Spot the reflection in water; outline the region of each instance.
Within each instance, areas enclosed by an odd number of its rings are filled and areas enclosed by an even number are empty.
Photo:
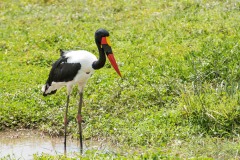
[[[47,154],[54,155],[58,154],[59,155],[64,154],[64,150],[63,139],[62,137],[58,138],[52,138],[44,135],[36,131],[28,130],[24,130],[20,131],[14,131],[0,132],[0,158],[5,157],[9,155],[14,158],[19,159],[33,159],[33,154],[37,154],[41,155],[42,153]],[[79,146],[79,142],[76,140],[71,140],[69,137],[67,140],[67,154],[70,155],[74,153],[79,153],[80,151]],[[90,145],[92,149],[99,149],[95,142],[93,143],[89,142],[91,143]],[[86,146],[84,146],[84,149],[86,149]]]

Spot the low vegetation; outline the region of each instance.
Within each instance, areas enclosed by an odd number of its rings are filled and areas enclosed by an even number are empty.
[[[188,158],[199,159],[239,159],[240,141],[240,42],[240,1],[196,1],[192,0],[170,1],[104,1],[46,0],[42,1],[32,0],[2,0],[0,4],[0,51],[1,67],[0,82],[1,90],[0,97],[1,101],[0,114],[0,130],[24,128],[41,130],[51,135],[63,135],[63,116],[66,100],[66,89],[62,89],[54,95],[47,97],[42,96],[41,87],[45,82],[52,64],[59,56],[59,49],[84,49],[98,55],[96,46],[94,42],[94,32],[99,28],[105,28],[109,30],[113,51],[118,62],[123,76],[122,80],[118,77],[108,62],[103,69],[96,71],[88,83],[84,93],[84,101],[83,116],[86,122],[83,126],[84,139],[97,138],[106,138],[118,147],[110,153],[89,150],[81,157],[88,160],[92,157],[115,159],[184,159]],[[77,138],[77,124],[75,120],[79,96],[75,87],[70,100],[70,114],[69,133],[72,137]],[[61,159],[48,155],[35,155],[35,159]]]

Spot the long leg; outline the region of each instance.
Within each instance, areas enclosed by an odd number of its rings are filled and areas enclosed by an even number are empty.
[[[80,143],[80,152],[82,155],[83,149],[82,134],[82,121],[81,112],[83,100],[83,92],[80,92],[80,98],[78,112],[77,118],[79,129]]]
[[[68,111],[69,97],[70,97],[68,94],[67,98],[66,111],[65,110],[64,121],[64,153],[66,156],[66,144],[67,130],[68,121],[67,117]]]

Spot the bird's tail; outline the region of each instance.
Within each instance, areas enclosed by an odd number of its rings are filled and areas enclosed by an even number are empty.
[[[42,87],[43,96],[52,95],[50,94],[55,94],[57,91],[57,89],[53,90],[51,88],[47,82],[46,84],[42,86]]]

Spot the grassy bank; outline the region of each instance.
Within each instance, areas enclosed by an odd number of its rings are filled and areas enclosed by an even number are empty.
[[[221,159],[240,158],[239,150],[240,114],[240,16],[240,3],[236,1],[166,1],[106,1],[50,1],[19,0],[11,1],[5,0],[0,2],[0,53],[1,65],[0,83],[1,89],[0,130],[22,128],[39,129],[51,135],[63,135],[63,113],[65,108],[66,90],[62,89],[53,96],[43,97],[40,90],[47,78],[51,65],[59,56],[59,49],[83,49],[91,52],[98,56],[97,49],[94,40],[94,32],[99,28],[105,28],[109,30],[113,51],[123,74],[123,79],[118,78],[108,62],[103,69],[96,71],[88,83],[84,93],[84,101],[83,116],[86,122],[84,126],[84,139],[95,138],[108,138],[113,144],[119,144],[118,150],[111,154],[99,153],[98,156],[117,158],[129,157],[129,152],[139,158],[155,158],[196,158],[200,157]],[[69,132],[73,137],[77,137],[77,126],[75,120],[79,95],[78,96],[76,87],[70,99],[70,115]],[[98,152],[90,151],[85,158],[90,157]],[[48,158],[44,156],[38,158]]]

